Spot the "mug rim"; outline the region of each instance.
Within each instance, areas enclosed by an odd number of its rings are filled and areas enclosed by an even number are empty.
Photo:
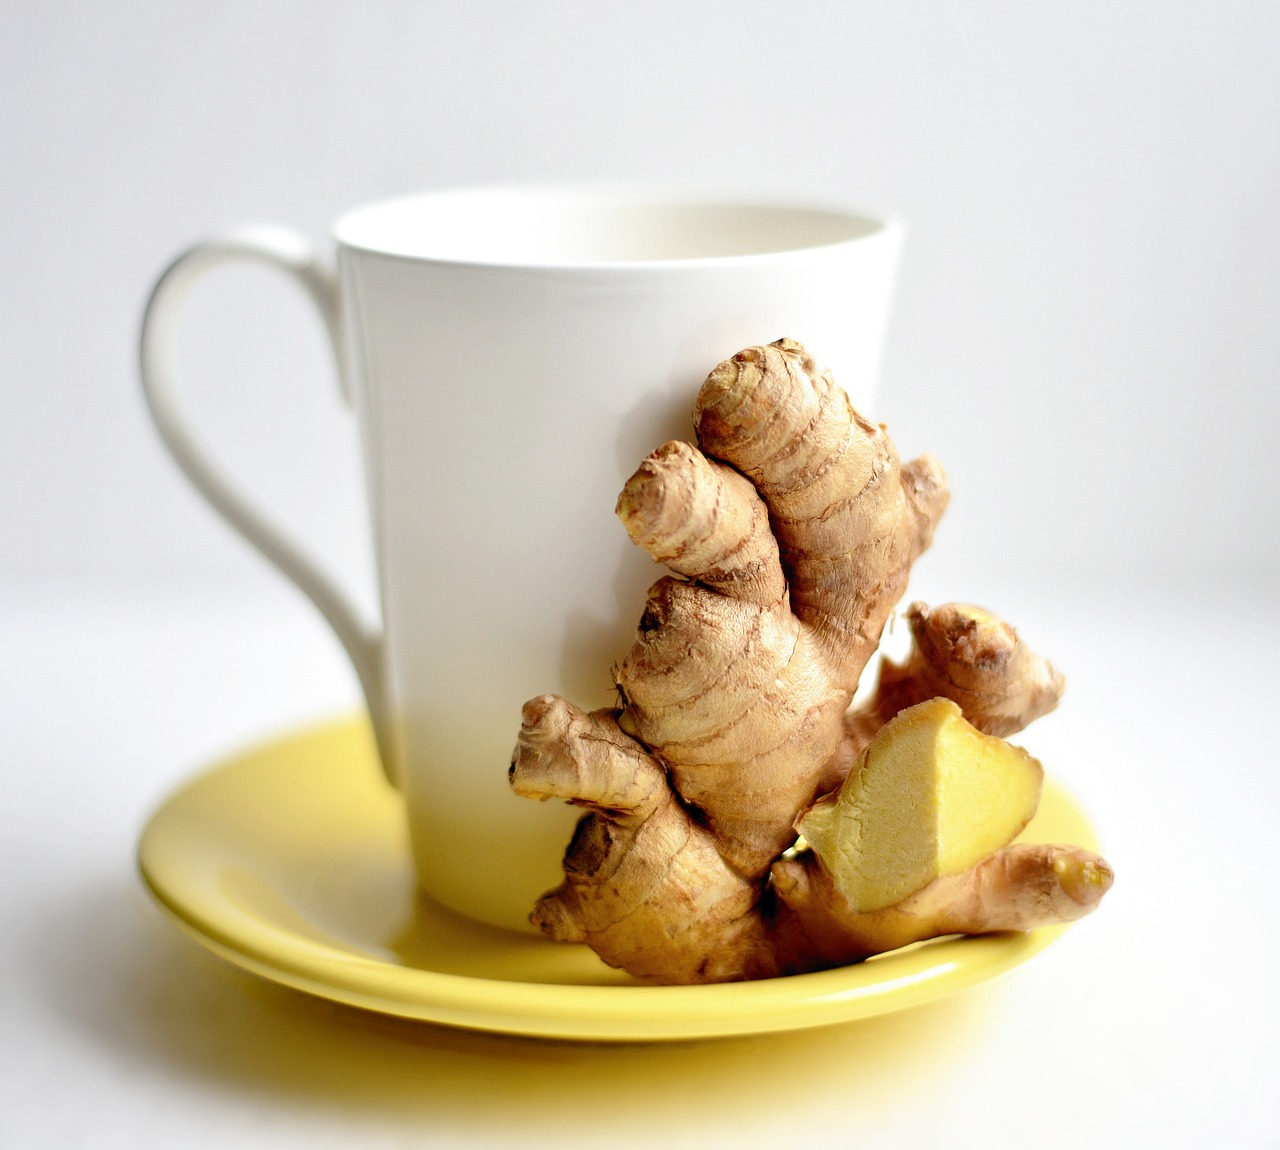
[[[790,260],[798,256],[838,251],[903,234],[904,227],[896,217],[861,210],[835,200],[791,194],[636,184],[494,184],[441,187],[375,199],[344,212],[333,225],[332,235],[339,248],[420,264],[544,271],[640,272],[651,269],[734,267]],[[440,250],[385,240],[386,217],[421,205],[460,206],[466,203],[474,207],[507,205],[546,210],[577,208],[600,210],[688,213],[735,212],[766,213],[814,224],[824,223],[839,229],[828,238],[733,252],[635,258],[591,258],[505,257]]]

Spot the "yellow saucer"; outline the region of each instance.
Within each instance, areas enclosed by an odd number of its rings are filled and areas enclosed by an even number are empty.
[[[680,1040],[811,1028],[908,1008],[1000,976],[1043,949],[1066,929],[933,941],[837,970],[760,982],[688,987],[646,987],[603,965],[588,949],[473,923],[418,894],[399,799],[382,780],[365,722],[350,719],[292,735],[237,755],[187,784],[157,811],[143,833],[137,853],[142,876],[154,897],[194,938],[216,954],[258,975],[318,996],[375,1011],[452,1026],[559,1039],[621,1041]],[[1047,782],[1040,811],[1023,838],[1095,846],[1088,820],[1064,789]]]

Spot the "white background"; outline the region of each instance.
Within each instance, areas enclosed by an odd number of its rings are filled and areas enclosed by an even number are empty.
[[[1278,898],[1266,883],[1278,793],[1270,735],[1280,560],[1276,445],[1280,430],[1280,7],[1267,3],[646,3],[9,3],[0,22],[0,638],[5,940],[0,1145],[317,1144],[320,1119],[369,1144],[498,1142],[501,1108],[460,1105],[487,1078],[510,1091],[521,1067],[545,1090],[519,1093],[531,1136],[573,1141],[565,1098],[584,1074],[597,1094],[663,1117],[665,1141],[815,1135],[795,1094],[820,1087],[816,1121],[845,1122],[875,1145],[926,1145],[970,1130],[991,1144],[1043,1143],[1276,1145],[1278,995],[1270,975]],[[1090,802],[1121,879],[1103,912],[1013,980],[911,1021],[794,1040],[592,1055],[375,1025],[251,985],[167,934],[139,898],[129,867],[133,839],[148,808],[206,758],[263,732],[354,703],[353,677],[315,617],[190,493],[148,427],[134,373],[137,321],[151,281],[180,246],[240,219],[278,219],[322,241],[332,217],[367,198],[452,183],[616,178],[689,180],[838,199],[901,216],[909,230],[877,409],[907,456],[928,449],[947,466],[954,500],[913,591],[1001,608],[1069,672],[1068,703],[1027,743]],[[312,315],[272,277],[246,270],[197,289],[183,347],[192,404],[216,448],[368,603],[371,580],[353,440]],[[765,1118],[743,1119],[763,1096],[738,1084],[797,1064]],[[695,1100],[682,1076],[704,1074],[708,1105],[681,1127]],[[616,1086],[628,1074],[658,1084],[646,1099]],[[418,1093],[426,1078],[458,1087]],[[844,1091],[855,1114],[830,1111]]]

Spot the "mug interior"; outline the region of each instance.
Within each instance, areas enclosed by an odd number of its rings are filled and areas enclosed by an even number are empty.
[[[386,201],[357,209],[341,219],[335,230],[337,240],[349,247],[414,259],[524,266],[604,265],[699,260],[739,259],[851,242],[884,230],[882,222],[837,210],[763,203],[673,199],[550,190],[479,189],[430,193]]]

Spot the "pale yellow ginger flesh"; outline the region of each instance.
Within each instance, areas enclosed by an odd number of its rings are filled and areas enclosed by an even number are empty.
[[[570,801],[585,812],[565,853],[563,883],[539,900],[530,918],[549,938],[587,944],[607,963],[650,981],[676,984],[772,977],[832,967],[943,934],[1030,929],[1088,914],[1111,884],[1111,869],[1098,856],[1068,845],[1003,846],[1034,811],[1040,768],[996,741],[979,742],[949,715],[958,714],[988,735],[1010,735],[1057,705],[1063,678],[1003,621],[975,606],[914,604],[906,613],[914,646],[902,665],[882,661],[877,691],[865,705],[849,710],[860,677],[949,499],[943,472],[927,455],[902,464],[885,428],[858,414],[832,377],[794,340],[745,349],[713,368],[693,408],[698,445],[670,442],[646,459],[621,493],[616,511],[632,540],[672,573],[651,588],[633,645],[614,668],[618,707],[585,713],[568,701],[545,695],[528,703],[511,765],[510,786],[522,797]],[[829,858],[850,858],[849,898],[813,850],[793,854],[798,817],[838,790],[872,744],[854,848],[825,841],[820,812],[806,828]],[[945,723],[904,719],[896,736],[895,715],[921,704]],[[928,700],[952,699],[949,712]]]
[[[1021,748],[980,732],[967,722],[956,703],[939,697],[908,708],[883,726],[835,797],[820,802],[803,816],[798,828],[854,912],[870,912],[893,906],[938,878],[963,873],[1012,841],[1028,824],[1038,805],[1043,777],[1041,764]]]

